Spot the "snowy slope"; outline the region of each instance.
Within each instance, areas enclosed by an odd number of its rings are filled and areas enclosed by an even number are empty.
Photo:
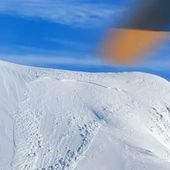
[[[94,74],[43,69],[20,66],[0,61],[0,170],[170,170],[170,83],[162,78],[152,75],[141,73]]]

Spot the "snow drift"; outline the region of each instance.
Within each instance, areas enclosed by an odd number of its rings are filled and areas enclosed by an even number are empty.
[[[77,72],[60,71],[56,70],[34,68],[21,66],[0,61],[0,170],[152,170],[170,170],[170,83],[162,78],[152,75],[141,73],[94,74]]]

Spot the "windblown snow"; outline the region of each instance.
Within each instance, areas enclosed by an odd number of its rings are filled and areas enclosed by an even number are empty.
[[[153,75],[142,73],[117,73],[95,74],[44,69],[21,66],[0,61],[0,170],[170,170],[170,83],[162,78]]]

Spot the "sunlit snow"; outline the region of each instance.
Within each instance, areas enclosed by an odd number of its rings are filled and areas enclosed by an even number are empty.
[[[97,74],[76,72],[62,71],[50,69],[44,69],[28,67],[17,65],[0,61],[0,170],[170,170],[170,83],[162,78],[153,75],[142,73],[104,73]]]

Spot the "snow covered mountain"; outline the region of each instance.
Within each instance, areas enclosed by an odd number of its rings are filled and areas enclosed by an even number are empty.
[[[44,69],[21,66],[0,61],[0,170],[170,170],[170,83],[162,78],[153,75],[141,73],[119,73],[95,74]]]

